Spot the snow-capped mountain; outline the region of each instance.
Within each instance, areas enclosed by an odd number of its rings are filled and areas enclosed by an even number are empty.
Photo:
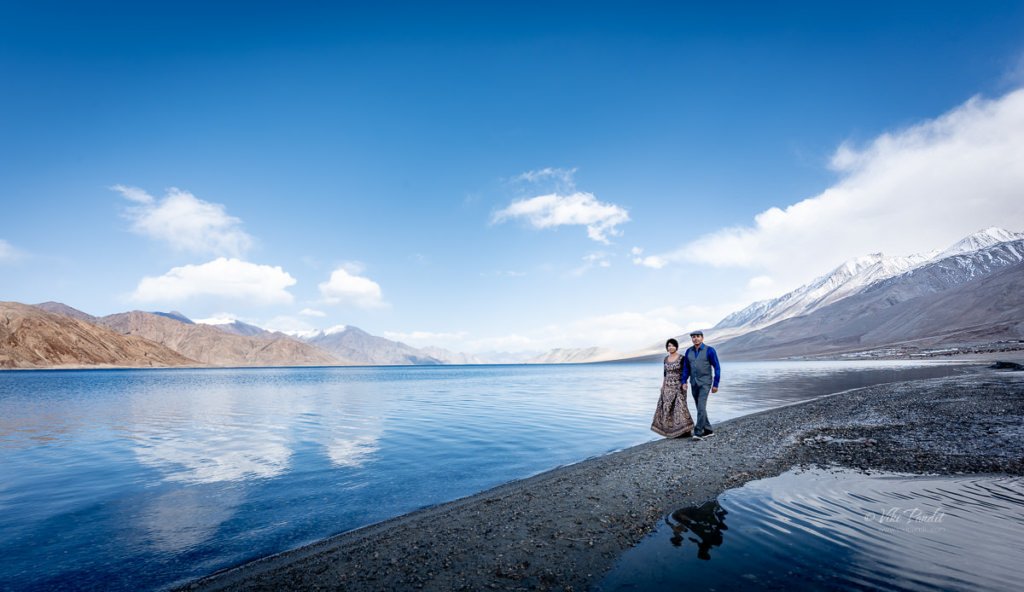
[[[272,337],[279,335],[254,325],[232,318],[225,317],[221,318],[196,319],[195,322],[199,324],[208,325],[212,326],[226,333],[250,337]]]
[[[1000,243],[1024,239],[1024,233],[1018,232],[1013,232],[997,227],[989,227],[966,237],[935,256],[934,259],[938,260],[954,255],[968,253],[989,247],[994,245]]]
[[[854,294],[874,283],[900,274],[929,260],[927,255],[914,255],[906,257],[888,257],[879,252],[849,260],[830,272],[795,290],[777,298],[757,302],[740,311],[728,315],[714,327],[715,331],[732,328],[755,329],[789,318],[805,314]]]
[[[932,261],[893,277],[874,283],[857,293],[807,314],[787,319],[727,340],[718,347],[731,356],[759,359],[795,356],[831,356],[888,347],[919,348],[1020,340],[1024,335],[1024,239],[997,243],[979,250],[963,252]]]
[[[969,235],[942,251],[904,257],[890,257],[877,253],[849,260],[828,273],[799,288],[777,298],[756,302],[745,308],[726,317],[713,328],[718,339],[727,339],[765,327],[786,319],[808,314],[861,292],[878,283],[900,275],[927,264],[961,254],[968,254],[997,245],[1024,239],[1024,233],[1013,232],[999,228],[991,227]],[[987,273],[983,264],[980,273]]]

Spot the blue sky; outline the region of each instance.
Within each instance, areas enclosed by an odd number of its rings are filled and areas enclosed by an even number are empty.
[[[4,2],[0,2],[0,188],[0,299],[32,303],[56,299],[98,316],[131,309],[179,311],[198,319],[229,315],[270,328],[299,330],[347,324],[410,343],[472,352],[529,350],[596,345],[629,351],[717,319],[755,300],[783,293],[853,257],[873,252],[901,255],[941,248],[986,225],[1024,231],[1024,2],[721,3],[712,9],[697,3],[369,3]]]

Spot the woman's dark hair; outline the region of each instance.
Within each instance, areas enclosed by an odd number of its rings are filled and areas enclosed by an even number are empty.
[[[679,344],[677,340],[673,338],[671,338],[666,341],[665,347],[667,348],[670,345],[674,345],[677,349],[679,348]]]

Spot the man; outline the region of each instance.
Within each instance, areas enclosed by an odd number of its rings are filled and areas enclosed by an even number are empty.
[[[707,414],[706,406],[709,394],[717,393],[721,374],[721,370],[717,352],[711,347],[703,344],[704,336],[702,331],[697,330],[690,333],[693,345],[686,350],[681,368],[681,381],[683,392],[687,391],[687,381],[688,377],[693,388],[692,394],[697,407],[697,419],[694,427],[693,436],[697,441],[714,435]]]

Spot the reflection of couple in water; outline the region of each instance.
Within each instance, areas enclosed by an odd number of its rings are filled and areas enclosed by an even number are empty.
[[[667,355],[664,360],[664,381],[651,428],[655,432],[668,438],[692,435],[695,440],[701,440],[714,435],[707,414],[706,406],[709,395],[718,391],[721,369],[717,353],[714,348],[704,344],[702,331],[697,330],[690,333],[692,344],[682,355],[678,351],[679,345],[677,339],[669,339],[666,343]],[[686,401],[687,386],[692,387],[692,394],[697,410],[697,421],[695,425],[689,412]]]
[[[665,520],[673,530],[672,545],[679,546],[683,544],[685,534],[689,532],[696,536],[686,537],[698,546],[698,558],[704,560],[711,560],[710,551],[712,547],[718,547],[722,545],[724,538],[722,531],[727,530],[724,519],[727,512],[715,499],[700,506],[684,508],[674,512]]]

